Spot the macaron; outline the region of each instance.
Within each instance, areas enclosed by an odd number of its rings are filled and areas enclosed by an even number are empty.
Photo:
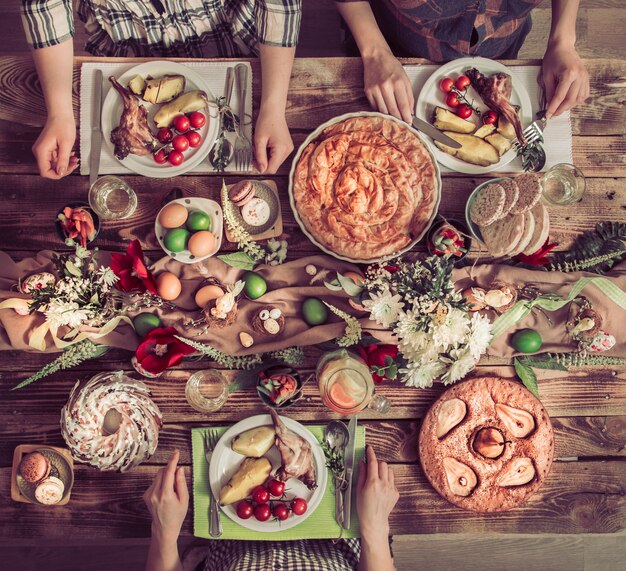
[[[44,455],[39,452],[31,452],[31,453],[24,455],[19,466],[19,472],[26,482],[33,483],[39,482],[49,475],[51,467],[50,462]]]
[[[255,189],[251,180],[245,180],[247,181],[242,181],[232,186],[229,191],[229,197],[235,206],[240,207],[244,205],[254,198],[255,194]]]
[[[35,497],[38,502],[47,505],[53,505],[58,503],[62,500],[64,492],[64,484],[59,478],[52,476],[40,482],[35,490]]]

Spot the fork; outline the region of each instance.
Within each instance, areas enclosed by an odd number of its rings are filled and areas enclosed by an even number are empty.
[[[544,114],[541,118],[534,122],[524,129],[523,134],[527,145],[532,144],[538,141],[542,138],[544,129],[545,129],[547,123],[547,119]],[[513,140],[513,145],[518,148],[520,147],[518,139]]]
[[[248,70],[246,64],[238,64],[235,68],[235,76],[236,80],[238,97],[239,125],[235,141],[235,163],[237,171],[249,171],[250,169],[252,156],[251,143],[245,134],[246,110],[246,104],[247,82]]]
[[[220,537],[222,534],[222,527],[220,517],[218,504],[209,481],[210,492],[209,523],[209,532],[212,537]],[[216,445],[219,439],[216,430],[209,430],[204,433],[204,438],[205,456],[207,464],[210,467],[211,458]]]

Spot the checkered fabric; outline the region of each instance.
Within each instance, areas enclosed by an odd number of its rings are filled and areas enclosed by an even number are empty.
[[[450,61],[464,56],[481,56],[489,58],[514,59],[532,26],[529,12],[542,0],[438,0],[369,0],[381,31],[397,56],[423,57],[436,62]],[[344,2],[360,0],[336,0]]]
[[[178,57],[240,57],[258,54],[258,43],[275,46],[292,47],[297,44],[301,15],[301,0],[78,0],[78,14],[90,35],[85,49],[97,56]],[[35,49],[59,44],[75,35],[71,0],[22,0],[22,18],[28,42]]]

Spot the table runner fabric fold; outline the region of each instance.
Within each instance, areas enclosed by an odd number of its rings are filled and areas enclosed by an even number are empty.
[[[84,62],[81,67],[80,94],[80,154],[81,160],[80,175],[89,175],[89,158],[91,142],[92,114],[94,89],[94,73],[96,69],[101,69],[103,73],[103,103],[111,87],[108,77],[113,75],[118,77],[130,69],[140,64],[136,63],[126,63]],[[252,68],[249,62],[233,61],[197,62],[180,62],[185,66],[190,67],[204,79],[215,97],[223,96],[227,68],[242,63],[248,67],[248,81],[246,109],[252,110]],[[112,174],[133,174],[116,159],[103,140],[99,171],[99,175]],[[204,160],[189,172],[194,173],[206,173],[213,172],[211,165]],[[238,110],[238,93],[234,87],[230,104],[234,110]],[[236,172],[234,161],[226,168],[226,172]],[[246,135],[251,136],[251,124],[245,123]],[[103,139],[108,138],[110,134],[102,132]]]
[[[356,443],[351,525],[349,530],[343,530],[335,520],[335,495],[332,475],[328,475],[326,491],[321,502],[315,511],[305,520],[296,526],[286,530],[266,533],[250,530],[234,522],[221,511],[221,520],[224,534],[218,539],[253,540],[284,540],[350,538],[359,536],[358,518],[356,511],[356,493],[358,473],[358,463],[364,455],[365,445],[365,426],[358,426]],[[227,427],[212,428],[194,428],[191,432],[192,441],[194,529],[194,536],[204,538],[213,539],[209,533],[209,488],[208,467],[204,453],[204,433],[208,430],[216,430],[220,436],[226,431]],[[325,425],[305,425],[319,442],[324,438]]]
[[[566,163],[573,164],[571,113],[567,111],[559,116],[550,119],[544,131],[544,150],[546,154],[546,164],[542,170],[546,170],[555,164]],[[509,66],[510,72],[518,79],[528,92],[532,106],[533,118],[540,109],[540,91],[537,79],[541,71],[541,66]],[[414,93],[418,96],[422,88],[428,79],[440,66],[434,65],[405,65],[404,69],[412,85]],[[510,163],[494,169],[494,172],[516,172],[522,170],[522,160],[518,157]],[[454,172],[440,164],[441,171],[445,173]]]

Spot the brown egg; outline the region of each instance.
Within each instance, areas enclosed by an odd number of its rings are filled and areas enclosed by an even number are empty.
[[[162,209],[159,215],[159,223],[165,228],[171,229],[181,226],[185,223],[188,217],[188,210],[182,204],[176,203],[170,203]]]
[[[198,306],[202,309],[211,301],[220,297],[224,294],[224,290],[216,285],[207,285],[202,287],[196,292],[195,297],[195,301]]]
[[[166,300],[171,301],[176,299],[180,295],[182,288],[181,282],[177,276],[170,272],[163,272],[157,276],[157,291],[160,297]]]
[[[208,231],[197,231],[189,238],[187,247],[191,254],[197,257],[201,257],[209,255],[214,251],[216,242],[214,235]]]

